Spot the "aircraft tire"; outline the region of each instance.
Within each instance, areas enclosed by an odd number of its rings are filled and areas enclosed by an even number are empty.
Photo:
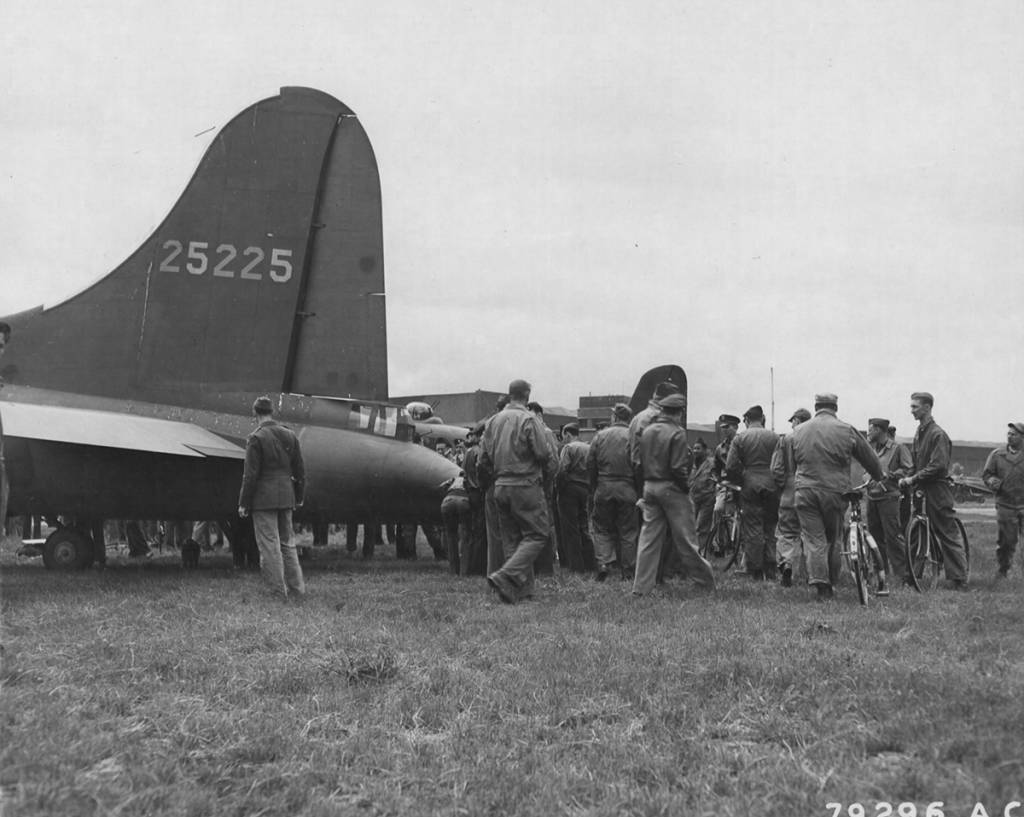
[[[92,563],[94,557],[92,540],[87,535],[72,527],[63,527],[50,534],[43,546],[43,561],[46,568],[52,570],[71,571],[85,569]]]

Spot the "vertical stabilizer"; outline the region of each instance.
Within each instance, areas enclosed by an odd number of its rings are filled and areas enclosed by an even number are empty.
[[[341,396],[374,397],[387,394],[380,189],[375,160],[368,139],[352,112],[337,99],[308,88],[284,88],[279,95],[254,104],[230,121],[215,139],[176,205],[154,234],[119,267],[85,291],[51,308],[21,313],[10,318],[16,337],[4,362],[4,376],[12,383],[60,390],[189,405],[215,403],[218,393],[302,391]]]

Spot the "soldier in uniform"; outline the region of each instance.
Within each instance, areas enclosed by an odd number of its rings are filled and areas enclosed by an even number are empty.
[[[643,432],[639,441],[640,466],[643,477],[643,521],[638,548],[633,594],[639,596],[649,593],[655,585],[659,561],[667,530],[671,530],[671,538],[688,577],[700,586],[710,589],[715,588],[711,565],[699,555],[692,507],[687,495],[690,455],[686,442],[686,432],[681,423],[681,413],[687,402],[681,394],[672,394],[660,400],[661,412]]]
[[[548,506],[543,487],[545,476],[553,478],[557,465],[542,423],[526,407],[531,391],[531,385],[523,380],[513,380],[509,386],[509,405],[489,420],[485,427],[481,443],[480,461],[494,476],[494,499],[497,508],[505,562],[499,568],[488,575],[487,580],[503,602],[511,604],[533,595],[533,563],[548,541],[550,530]]]
[[[967,569],[966,554],[954,521],[955,516],[953,490],[948,478],[952,448],[952,444],[946,432],[934,422],[932,415],[934,399],[929,392],[916,392],[911,395],[911,414],[919,423],[913,442],[913,473],[899,480],[899,488],[913,488],[919,486],[924,492],[927,505],[926,509],[933,535],[937,538],[944,557],[944,567],[949,589],[964,590],[967,584]]]
[[[464,567],[466,575],[486,575],[487,551],[487,533],[484,506],[484,490],[478,473],[479,441],[483,431],[484,424],[480,421],[467,434],[463,468],[465,475],[465,485],[470,504],[469,557]]]
[[[1024,423],[1014,422],[1008,425],[1006,446],[993,450],[987,459],[982,475],[984,482],[995,494],[998,527],[997,544],[998,578],[1006,578],[1024,526],[1024,452],[1021,447],[1024,442]]]
[[[776,555],[780,576],[780,583],[785,587],[792,586],[794,567],[802,563],[804,550],[801,538],[799,519],[794,505],[795,499],[795,467],[792,456],[791,435],[782,435],[771,460],[771,470],[776,486],[779,491],[779,513],[776,533],[777,551]],[[792,430],[812,417],[806,408],[798,408],[789,419]]]
[[[823,393],[815,396],[815,416],[796,427],[790,436],[795,467],[795,504],[806,552],[809,583],[816,587],[819,600],[825,601],[834,598],[833,585],[838,576],[838,553],[847,503],[842,495],[851,489],[850,476],[851,458],[857,460],[874,479],[881,480],[883,476],[881,467],[869,444],[854,427],[837,419],[838,398],[835,394]]]
[[[727,456],[726,473],[729,479],[741,485],[740,501],[742,511],[740,541],[744,551],[747,574],[754,580],[774,579],[776,567],[775,538],[774,534],[777,521],[779,500],[771,470],[771,458],[778,444],[778,435],[764,427],[765,416],[761,405],[754,405],[744,413],[744,421],[747,428],[733,439]]]
[[[880,462],[885,478],[882,482],[870,482],[867,488],[867,524],[872,537],[879,543],[886,561],[886,573],[900,581],[906,578],[906,563],[905,542],[900,521],[900,493],[898,485],[899,479],[909,474],[912,468],[910,453],[888,436],[889,421],[884,418],[871,418],[868,422],[868,440]]]
[[[243,477],[240,492],[238,514],[242,519],[252,514],[260,558],[261,574],[273,590],[286,598],[290,595],[301,597],[305,592],[304,578],[293,539],[292,510],[302,504],[305,478],[304,465],[298,438],[292,430],[273,420],[273,406],[269,397],[258,397],[253,404],[253,413],[258,423],[257,429],[248,436]]]
[[[713,535],[712,527],[716,488],[712,475],[712,462],[706,442],[701,437],[692,445],[693,459],[689,480],[690,497],[695,517],[698,547],[702,547],[709,542]]]
[[[587,458],[588,481],[593,495],[593,530],[597,564],[596,580],[604,582],[613,566],[618,565],[623,578],[632,578],[635,567],[638,528],[636,505],[637,497],[628,450],[628,424],[633,414],[627,405],[620,403],[613,408],[612,423],[597,433],[591,442]]]
[[[587,472],[587,459],[590,445],[579,440],[579,425],[569,422],[562,428],[563,444],[559,457],[559,467],[556,479],[558,510],[562,546],[565,557],[562,567],[581,574],[592,568],[594,561],[593,549],[586,533],[588,522],[587,506],[589,490],[589,480]]]
[[[712,462],[712,476],[717,482],[726,479],[726,466],[729,450],[736,435],[740,421],[735,415],[727,414],[721,414],[717,422],[723,438],[715,449]],[[718,487],[713,513],[713,530],[716,536],[720,530],[722,517],[724,513],[729,496],[729,492],[723,487]],[[721,555],[727,543],[716,540],[716,555]]]

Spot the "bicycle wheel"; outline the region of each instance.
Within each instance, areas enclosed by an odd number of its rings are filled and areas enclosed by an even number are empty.
[[[927,531],[924,521],[917,519],[912,519],[907,528],[905,536],[905,550],[907,562],[907,577],[915,590],[922,592],[924,588],[921,578],[927,560]]]
[[[914,587],[920,592],[935,587],[942,569],[942,557],[937,543],[930,533],[927,523],[923,520],[917,519],[911,522],[906,537],[906,544],[909,573]]]
[[[859,602],[863,606],[867,606],[870,589],[869,562],[869,555],[859,528],[853,524],[848,535],[848,560],[855,579]]]
[[[968,538],[965,527],[959,518],[955,518],[956,525],[959,531],[965,555],[965,581],[969,579],[970,573],[970,547]]]
[[[741,554],[740,540],[741,520],[741,514],[738,510],[732,518],[728,541],[732,551],[726,564],[722,571],[727,571],[736,563]]]

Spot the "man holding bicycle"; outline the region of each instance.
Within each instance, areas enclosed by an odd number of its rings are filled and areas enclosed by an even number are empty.
[[[867,442],[853,426],[839,420],[836,415],[838,400],[836,394],[824,393],[815,396],[815,417],[797,427],[790,436],[795,468],[795,504],[806,550],[809,584],[816,586],[819,600],[825,601],[834,598],[833,583],[838,573],[838,545],[842,537],[844,517],[847,503],[842,495],[851,489],[850,474],[851,458],[856,459],[876,481],[884,477],[878,459]]]
[[[913,442],[913,474],[900,479],[898,484],[901,489],[919,487],[924,492],[931,529],[942,551],[945,571],[950,589],[961,590],[966,589],[967,567],[966,553],[956,528],[953,489],[948,477],[952,450],[952,444],[946,432],[936,424],[932,416],[934,398],[929,392],[916,392],[911,395],[911,414],[919,423]]]
[[[1008,425],[1006,446],[993,450],[986,461],[982,476],[986,485],[994,492],[997,512],[998,534],[997,544],[998,578],[1007,577],[1024,523],[1024,451],[1021,446],[1024,441],[1024,423],[1016,422]]]
[[[880,542],[887,562],[886,572],[900,581],[905,579],[907,569],[905,544],[900,517],[900,493],[898,485],[899,479],[911,473],[913,466],[910,454],[905,447],[890,439],[888,435],[889,421],[883,418],[871,418],[868,422],[868,440],[878,458],[886,478],[880,482],[870,482],[867,487],[867,522],[869,531],[876,542]]]

